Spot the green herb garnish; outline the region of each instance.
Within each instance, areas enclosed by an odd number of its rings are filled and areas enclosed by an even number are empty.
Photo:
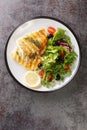
[[[34,40],[33,38],[26,38],[26,40],[29,40],[27,41],[34,43],[38,48],[40,45],[40,44],[38,40]]]

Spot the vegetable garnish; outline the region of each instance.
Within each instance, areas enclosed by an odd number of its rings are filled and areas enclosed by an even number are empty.
[[[38,68],[39,72],[38,70],[40,77],[41,75],[41,81],[42,85],[47,86],[45,87],[50,87],[57,79],[57,81],[62,80],[66,77],[66,75],[71,73],[72,72],[71,67],[73,65],[75,60],[76,60],[77,55],[73,48],[72,43],[69,36],[67,34],[66,36],[66,31],[60,28],[57,29],[57,30],[53,27],[48,27],[48,29],[47,29],[50,34],[48,36],[48,40],[46,46],[44,50],[44,54],[42,55],[41,56],[41,64],[39,64]]]
[[[47,30],[50,34],[54,34],[56,31],[56,29],[54,27],[50,26],[49,26]]]

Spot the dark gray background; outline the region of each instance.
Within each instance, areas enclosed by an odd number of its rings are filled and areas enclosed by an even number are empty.
[[[87,0],[0,0],[0,130],[87,130]],[[15,82],[10,75],[7,70],[5,65],[4,56],[4,51],[7,39],[16,26],[30,19],[35,16],[43,16],[41,15],[51,16],[55,18],[57,18],[63,21],[69,25],[74,31],[79,39],[81,51],[81,56],[82,56],[80,69],[74,79],[65,87],[55,92],[51,93],[37,93],[30,91],[25,88],[22,87]]]

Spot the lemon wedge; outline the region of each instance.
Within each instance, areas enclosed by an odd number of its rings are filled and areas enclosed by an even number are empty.
[[[36,71],[27,71],[24,75],[24,82],[27,87],[32,88],[39,88],[41,84],[41,79],[39,75],[38,75]]]

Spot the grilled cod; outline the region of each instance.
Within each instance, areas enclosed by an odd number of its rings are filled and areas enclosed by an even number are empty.
[[[17,44],[16,48],[12,51],[12,58],[17,62],[26,68],[30,70],[35,70],[37,66],[41,61],[40,53],[44,48],[46,44],[47,40],[47,34],[45,29],[43,28],[34,32],[32,32],[29,34],[27,34],[23,37],[17,40]]]

